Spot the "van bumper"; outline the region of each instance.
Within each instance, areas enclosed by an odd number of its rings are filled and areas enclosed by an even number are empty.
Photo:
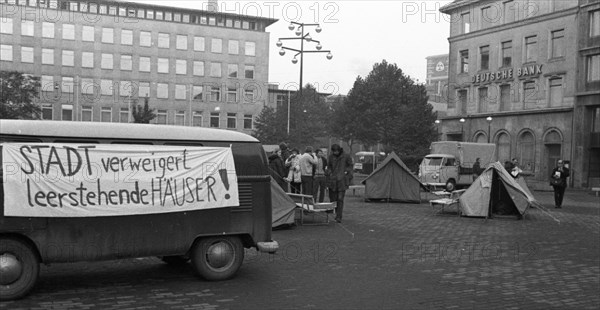
[[[258,242],[257,245],[259,251],[262,252],[270,253],[274,253],[279,249],[279,245],[277,241],[270,241],[266,242]]]

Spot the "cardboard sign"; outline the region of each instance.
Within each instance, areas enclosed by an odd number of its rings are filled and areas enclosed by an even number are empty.
[[[237,180],[231,148],[201,147],[90,144],[32,143],[2,143],[4,193],[4,215],[20,217],[82,217],[115,216],[164,213],[239,206]]]

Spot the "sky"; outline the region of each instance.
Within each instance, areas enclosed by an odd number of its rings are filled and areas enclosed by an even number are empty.
[[[404,73],[421,82],[425,82],[426,72],[426,56],[447,54],[449,46],[448,41],[450,23],[447,16],[439,12],[439,8],[452,1],[436,0],[408,1],[378,1],[356,0],[321,1],[310,0],[292,1],[218,1],[219,11],[232,13],[280,19],[266,29],[270,33],[269,82],[277,84],[283,89],[297,89],[300,73],[300,63],[295,64],[291,61],[295,53],[288,50],[284,56],[280,56],[276,43],[280,37],[295,37],[294,31],[287,29],[291,21],[302,23],[319,23],[323,31],[316,33],[314,27],[306,27],[312,38],[321,42],[324,50],[331,50],[333,57],[330,61],[326,59],[326,53],[304,53],[303,84],[312,83],[318,91],[335,94],[347,94],[358,76],[365,77],[371,70],[374,64],[385,60],[389,63],[395,63]],[[197,9],[206,8],[206,2],[195,0],[167,1],[149,0],[134,0],[132,1],[161,5]],[[284,46],[300,49],[299,40],[283,41]],[[316,42],[303,45],[305,50],[315,50]]]

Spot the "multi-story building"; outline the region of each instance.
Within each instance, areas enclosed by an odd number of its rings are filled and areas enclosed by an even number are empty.
[[[445,116],[447,105],[448,79],[448,74],[449,58],[447,53],[443,55],[426,56],[427,63],[426,80],[426,86],[427,94],[429,98],[428,101],[432,106],[435,113],[436,111],[439,118]]]
[[[457,0],[441,8],[441,12],[451,15],[449,59],[449,98],[447,116],[441,120],[441,131],[445,140],[459,140],[477,142],[491,142],[497,144],[497,160],[504,161],[517,158],[524,170],[532,174],[529,179],[530,183],[546,185],[551,171],[559,157],[574,163],[582,159],[579,151],[575,149],[573,139],[575,127],[574,110],[576,99],[576,85],[579,74],[577,69],[578,1],[546,0]],[[581,166],[574,166],[571,180],[580,180]]]
[[[575,119],[574,155],[572,165],[575,170],[582,172],[574,176],[575,184],[580,184],[584,187],[600,187],[600,0],[580,0],[579,21],[577,25],[579,29],[577,62],[577,75]]]
[[[40,102],[44,119],[82,121],[131,122],[131,105],[148,100],[150,107],[156,109],[157,116],[153,123],[226,128],[248,132],[252,130],[254,117],[259,114],[267,100],[269,34],[264,29],[277,20],[273,19],[218,12],[213,10],[195,10],[118,1],[0,0],[0,68],[4,71],[15,70],[41,78]]]

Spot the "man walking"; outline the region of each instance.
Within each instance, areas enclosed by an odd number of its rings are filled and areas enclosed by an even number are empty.
[[[331,149],[332,153],[329,157],[328,164],[329,162],[329,188],[330,190],[329,195],[332,202],[336,201],[336,219],[335,217],[336,222],[341,223],[342,221],[345,193],[349,187],[352,177],[353,162],[351,156],[344,153],[342,148],[337,144],[332,144]]]
[[[551,181],[550,184],[554,190],[555,208],[562,208],[562,204],[565,192],[567,185],[566,179],[570,176],[570,172],[568,168],[564,167],[564,161],[559,159],[557,163],[557,167],[554,168],[550,177]]]

